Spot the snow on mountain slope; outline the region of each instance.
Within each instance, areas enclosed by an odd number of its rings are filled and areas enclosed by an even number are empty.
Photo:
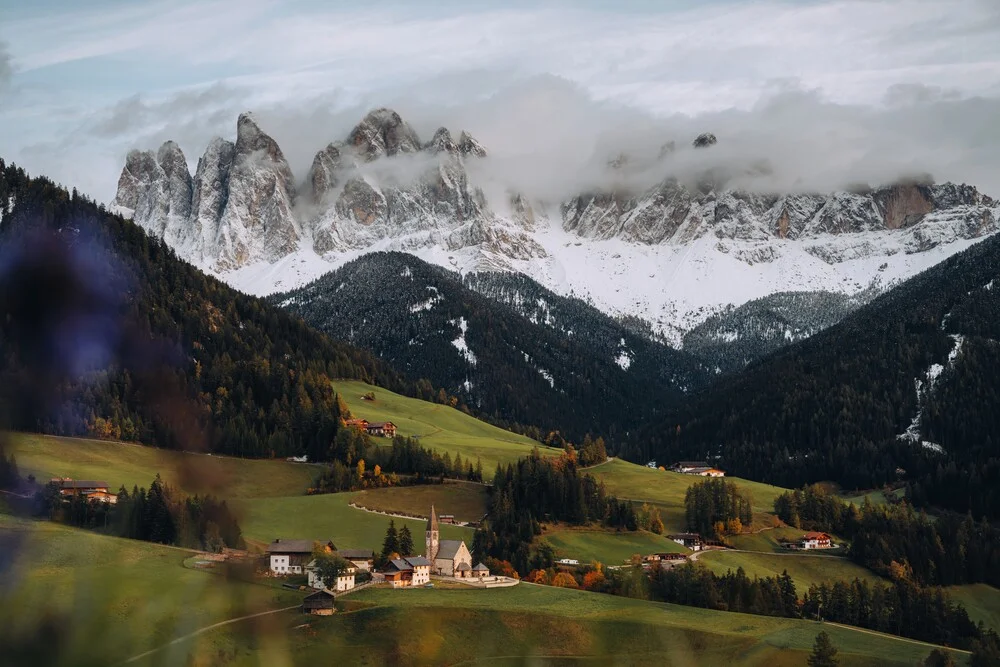
[[[557,293],[582,297],[609,314],[636,316],[652,323],[654,329],[679,345],[681,335],[721,309],[780,292],[876,293],[917,273],[995,232],[1000,224],[1000,205],[969,186],[913,181],[827,194],[761,194],[727,188],[736,176],[723,166],[700,174],[695,185],[682,185],[672,177],[638,193],[612,186],[605,192],[581,194],[559,205],[544,205],[508,191],[489,200],[475,182],[473,167],[489,163],[488,151],[464,131],[457,142],[441,127],[427,144],[393,111],[381,108],[368,114],[348,136],[319,151],[304,182],[297,185],[278,145],[246,113],[239,118],[236,144],[218,138],[211,143],[192,180],[177,145],[169,141],[158,152],[130,153],[113,205],[173,247],[184,257],[241,290],[260,295],[293,289],[367,252],[403,251],[458,272],[514,271],[526,274]],[[610,173],[624,168],[626,156],[607,163]],[[696,141],[693,150],[711,151],[713,142]],[[662,168],[669,168],[672,150],[661,154]]]

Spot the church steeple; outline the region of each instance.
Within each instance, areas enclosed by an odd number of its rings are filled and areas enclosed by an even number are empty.
[[[439,544],[439,529],[437,516],[434,506],[432,505],[429,519],[427,524],[425,541],[426,551],[426,558],[433,563],[438,552]]]

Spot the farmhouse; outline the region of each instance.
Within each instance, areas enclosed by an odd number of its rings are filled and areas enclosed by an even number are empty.
[[[471,553],[463,540],[440,540],[438,518],[433,504],[426,531],[425,550],[426,556],[431,565],[431,570],[435,575],[462,578],[468,578],[488,576],[488,570],[483,566],[486,572],[485,576],[480,574],[483,570],[476,570],[473,566]]]
[[[374,564],[374,555],[371,550],[355,549],[345,549],[338,552],[338,555],[354,565],[358,569],[364,571],[371,571]]]
[[[833,547],[831,536],[822,532],[808,532],[800,538],[799,547],[804,550],[813,549],[828,549]]]
[[[368,421],[364,419],[349,419],[344,421],[345,426],[357,428],[361,430],[366,430],[369,425]]]
[[[321,615],[326,616],[331,615],[335,612],[334,603],[334,595],[324,590],[320,590],[305,597],[303,601],[302,608],[303,612],[315,615]]]
[[[424,585],[430,581],[430,575],[431,561],[421,556],[410,556],[391,560],[382,572],[384,579],[394,587],[415,586]]]
[[[368,435],[391,438],[395,437],[396,433],[396,426],[391,422],[374,422],[372,423],[367,423],[364,428]]]
[[[82,496],[88,499],[113,504],[117,503],[117,496],[109,492],[109,485],[106,481],[75,480],[68,478],[51,478],[50,483],[58,487],[60,495],[65,498],[77,496]]]
[[[349,591],[355,587],[355,576],[357,568],[351,564],[347,569],[341,572],[336,581],[333,590],[340,592]],[[319,575],[315,560],[311,559],[309,563],[305,568],[308,577],[307,581],[309,586],[316,589],[325,590],[329,590]]]
[[[711,466],[707,462],[701,461],[682,461],[676,463],[671,466],[671,470],[678,473],[708,477],[725,477],[725,472]]]
[[[702,547],[702,540],[700,535],[695,533],[679,533],[668,535],[668,538],[676,543],[694,551],[700,551]]]
[[[306,566],[312,559],[314,544],[313,540],[288,540],[276,539],[266,548],[269,556],[269,568],[272,573],[280,575],[295,574],[301,574]],[[328,542],[323,548],[328,552],[333,552],[337,549],[332,542]]]
[[[440,523],[447,524],[455,524],[456,522],[454,515],[446,514],[441,514],[439,518]]]

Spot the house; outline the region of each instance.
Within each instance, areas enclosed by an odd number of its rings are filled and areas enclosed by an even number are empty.
[[[306,613],[325,616],[331,615],[335,612],[334,601],[334,595],[324,590],[320,590],[307,596],[303,599],[302,610]]]
[[[456,521],[454,515],[447,514],[443,514],[439,516],[440,523],[455,525]]]
[[[657,467],[657,462],[654,460],[650,460],[652,461],[647,462],[646,467],[652,469],[656,469]]]
[[[460,578],[471,578],[474,572],[471,553],[463,540],[439,540],[439,523],[433,504],[426,529],[425,546],[426,557],[431,564],[431,572],[436,575]]]
[[[373,423],[368,423],[364,428],[368,435],[391,438],[395,437],[396,433],[396,426],[391,422],[375,422]]]
[[[482,563],[480,563],[472,568],[473,578],[484,579],[490,576],[489,568]]]
[[[721,470],[710,465],[706,462],[702,461],[681,461],[672,465],[670,469],[674,472],[685,474],[710,477],[724,477],[725,473]]]
[[[408,586],[420,586],[429,583],[431,563],[428,559],[422,556],[410,556],[391,560],[383,570],[382,573],[385,578],[394,588]]]
[[[575,559],[564,558],[555,562],[561,565],[570,565],[575,566],[580,565],[579,560]]]
[[[366,430],[369,425],[368,421],[364,419],[349,419],[345,421],[345,427],[353,427],[357,428],[361,430]]]
[[[117,503],[117,495],[109,492],[109,485],[106,481],[75,480],[68,478],[51,478],[50,483],[58,487],[60,495],[64,498],[70,498],[76,496],[82,496],[88,499],[113,504]]]
[[[339,592],[349,591],[355,587],[355,577],[357,569],[353,564],[340,573],[332,589]],[[313,588],[323,590],[329,590],[318,574],[318,570],[314,559],[310,559],[310,562],[304,567],[308,577],[307,581],[308,585]]]
[[[813,549],[827,549],[832,548],[833,544],[830,535],[822,532],[808,532],[800,538],[799,547],[804,550]]]
[[[269,559],[269,570],[276,575],[301,574],[312,559],[315,542],[311,540],[289,540],[275,539],[267,548]],[[328,552],[335,552],[336,548],[331,541],[323,547]]]
[[[702,547],[702,540],[700,535],[695,533],[680,533],[666,536],[672,541],[694,551],[700,551]]]
[[[359,570],[371,572],[374,564],[374,555],[371,550],[355,549],[345,549],[338,552],[338,555],[351,563]]]

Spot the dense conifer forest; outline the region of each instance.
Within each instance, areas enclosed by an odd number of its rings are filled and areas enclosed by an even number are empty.
[[[271,302],[302,316],[305,321],[330,335],[373,351],[414,381],[425,378],[460,399],[476,413],[493,422],[541,438],[553,430],[578,443],[589,433],[603,435],[611,444],[632,440],[634,429],[691,388],[704,385],[710,377],[704,366],[687,354],[646,338],[582,301],[556,295],[526,277],[507,274],[461,276],[403,253],[372,253],[354,261],[297,290],[269,297]]]
[[[663,419],[645,428],[635,448],[625,451],[634,460],[720,457],[719,462],[729,473],[791,487],[831,479],[848,488],[871,488],[900,481],[907,482],[914,501],[995,517],[1000,516],[997,439],[1000,423],[1000,290],[993,287],[1000,270],[1000,237],[991,237],[881,296],[831,328],[776,353],[692,396]]]
[[[132,440],[154,445],[258,457],[302,455],[321,460],[334,439],[342,410],[330,385],[330,378],[358,378],[410,395],[417,389],[373,355],[314,331],[293,315],[237,292],[177,258],[165,244],[84,197],[0,162],[0,200],[3,210],[0,235],[0,426],[55,434]]]

